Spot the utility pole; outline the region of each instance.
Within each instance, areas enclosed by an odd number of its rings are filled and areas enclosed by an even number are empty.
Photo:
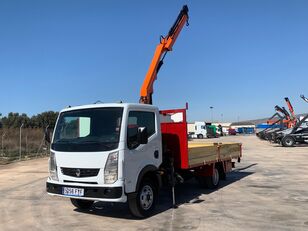
[[[5,131],[2,135],[1,144],[1,151],[3,157],[4,155],[4,138],[6,134],[5,135]]]
[[[22,138],[21,134],[22,128],[24,125],[24,123],[22,123],[20,127],[20,140],[19,153],[19,160],[21,160],[21,138]]]
[[[25,138],[26,138],[25,142],[26,140],[25,150],[26,156],[28,153],[28,135],[27,133]]]
[[[213,108],[215,107],[211,106],[210,105],[211,113],[211,123],[213,123]]]

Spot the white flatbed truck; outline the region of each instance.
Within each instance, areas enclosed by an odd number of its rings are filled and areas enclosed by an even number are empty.
[[[211,188],[217,187],[220,179],[224,178],[226,173],[232,170],[232,159],[241,159],[241,144],[237,143],[222,144],[188,143],[187,134],[186,109],[159,111],[157,107],[151,105],[118,103],[119,104],[95,104],[68,108],[61,111],[58,118],[51,144],[51,154],[49,164],[49,175],[46,186],[48,194],[71,198],[72,204],[81,209],[87,209],[91,207],[94,201],[119,202],[128,202],[132,214],[138,217],[145,217],[151,215],[154,209],[160,187],[166,182],[173,186],[178,176],[184,175],[198,178],[201,184]],[[174,115],[179,115],[183,120],[171,121]]]
[[[161,111],[156,107],[152,105],[153,84],[167,52],[171,51],[175,41],[188,19],[188,7],[184,6],[174,24],[166,37],[162,37],[157,47],[151,64],[140,92],[140,100],[138,104],[126,103],[104,104],[96,104],[65,108],[59,113],[52,140],[46,132],[45,139],[51,142],[49,165],[49,176],[46,183],[47,194],[70,198],[73,205],[80,209],[89,209],[95,201],[128,203],[131,213],[135,216],[140,218],[149,216],[153,213],[161,186],[166,183],[172,187],[173,197],[173,205],[175,206],[174,186],[177,182],[181,182],[190,177],[196,177],[202,185],[212,188],[218,187],[220,179],[225,179],[225,174],[232,170],[232,160],[241,158],[241,144],[237,143],[229,144],[189,144],[187,137],[186,109],[166,110]]]

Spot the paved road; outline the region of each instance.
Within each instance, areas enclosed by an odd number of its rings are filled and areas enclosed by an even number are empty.
[[[222,182],[221,187],[215,191],[200,189],[194,180],[176,188],[177,199],[180,204],[178,209],[170,209],[170,191],[164,191],[161,196],[157,214],[150,218],[143,220],[136,220],[131,217],[125,204],[114,204],[96,203],[94,208],[87,213],[76,210],[70,203],[68,199],[48,196],[45,192],[45,182],[47,175],[47,158],[16,163],[0,167],[0,230],[87,230],[238,230],[308,230],[308,147],[284,148],[275,146],[264,141],[259,141],[255,136],[242,136],[240,137],[224,137],[219,140],[223,142],[231,141],[242,142],[244,146],[242,163],[238,164],[236,169],[228,175],[228,180]]]

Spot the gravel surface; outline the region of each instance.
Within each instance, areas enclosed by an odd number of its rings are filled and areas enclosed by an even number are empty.
[[[45,182],[48,175],[47,170],[47,158],[26,161],[0,166],[0,230],[75,230],[203,230],[308,230],[308,146],[285,148],[260,140],[254,136],[235,136],[216,139],[205,139],[204,142],[243,142],[243,158],[241,163],[236,163],[236,167],[233,172],[229,173],[226,181],[222,181],[219,189],[213,190],[201,189],[194,180],[176,187],[176,199],[180,206],[176,209],[171,209],[171,190],[164,190],[161,194],[157,214],[147,219],[137,220],[130,215],[126,204],[117,204],[95,203],[94,208],[87,212],[79,211],[72,206],[69,199],[49,196],[45,193]]]

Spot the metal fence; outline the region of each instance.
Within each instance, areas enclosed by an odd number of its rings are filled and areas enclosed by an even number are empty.
[[[0,129],[0,137],[1,141],[0,146],[1,144],[0,155],[0,164],[4,164],[9,163],[14,161],[18,161],[47,156],[49,155],[49,148],[47,144],[45,144],[45,140],[44,133],[43,129],[39,129],[23,128],[22,127],[18,129]]]

